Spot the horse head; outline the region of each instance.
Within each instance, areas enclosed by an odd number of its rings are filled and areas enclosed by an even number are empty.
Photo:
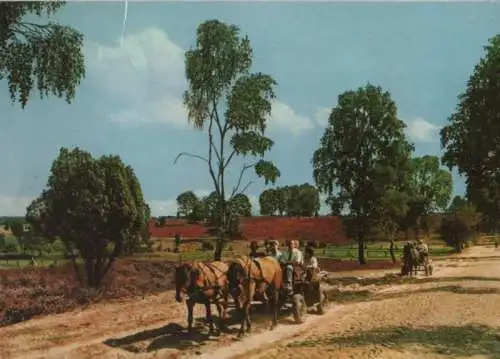
[[[175,277],[176,297],[176,302],[182,302],[184,296],[193,285],[193,278],[196,274],[197,270],[193,268],[191,264],[187,263],[183,263],[175,268],[175,272],[174,279]]]
[[[248,279],[249,275],[240,261],[235,261],[230,264],[227,273],[227,278],[229,290],[233,297],[239,297],[243,290],[243,282]]]

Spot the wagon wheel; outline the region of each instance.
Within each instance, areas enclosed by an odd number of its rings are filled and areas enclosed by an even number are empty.
[[[325,313],[325,309],[326,309],[329,303],[328,295],[327,294],[325,290],[320,286],[318,290],[319,304],[318,302],[317,308],[317,312],[319,315],[323,315]]]
[[[304,318],[303,318],[306,312],[306,307],[304,297],[300,294],[294,294],[292,298],[292,307],[294,319],[296,323],[300,324],[304,322]]]

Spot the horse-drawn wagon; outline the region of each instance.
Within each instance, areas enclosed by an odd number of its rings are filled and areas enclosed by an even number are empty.
[[[283,291],[280,297],[282,305],[288,306],[291,304],[294,320],[298,323],[302,323],[308,308],[315,306],[318,314],[323,315],[329,300],[326,292],[321,284],[323,280],[326,276],[326,272],[320,272],[318,269],[310,268],[305,269],[297,264],[294,268],[293,273],[292,290],[289,292]]]
[[[420,247],[413,243],[409,242],[404,245],[402,258],[403,262],[401,270],[401,275],[408,276],[417,275],[418,271],[423,271],[427,277],[433,274],[433,268],[432,261],[430,258],[429,253],[426,247]]]

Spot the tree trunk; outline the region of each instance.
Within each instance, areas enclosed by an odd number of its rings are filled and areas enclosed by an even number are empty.
[[[222,254],[224,247],[226,239],[225,236],[225,231],[223,228],[219,228],[219,231],[218,236],[216,240],[216,244],[214,254],[214,261],[221,261],[222,259]]]
[[[421,222],[421,217],[418,217],[415,222],[415,232],[416,240],[419,240],[420,238]]]
[[[363,265],[366,264],[366,257],[365,244],[365,240],[364,235],[358,235],[358,257],[359,263]]]
[[[396,259],[395,255],[394,250],[395,245],[394,240],[391,239],[390,244],[390,250],[389,248],[391,258],[393,263],[396,263]]]
[[[95,275],[94,260],[92,259],[87,258],[83,260],[85,261],[85,267],[87,279],[87,283],[90,288],[91,286],[91,288],[95,286]]]

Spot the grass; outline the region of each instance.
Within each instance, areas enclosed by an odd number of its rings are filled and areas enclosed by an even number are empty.
[[[500,333],[496,329],[483,325],[470,325],[458,327],[452,326],[442,326],[415,328],[401,327],[378,328],[373,331],[367,331],[352,335],[333,335],[320,338],[294,342],[289,344],[289,348],[325,346],[332,348],[341,349],[346,347],[357,348],[379,345],[397,350],[418,345],[437,354],[448,355],[455,357],[469,357],[481,355],[485,358],[500,358]]]
[[[211,260],[213,257],[213,250],[206,251],[196,250],[182,251],[180,254],[166,251],[156,251],[152,253],[145,253],[135,254],[132,258],[141,260],[152,261],[158,260],[165,261],[174,261]],[[319,258],[339,260],[357,260],[358,253],[357,244],[350,245],[330,246],[316,249],[316,256]],[[367,245],[367,260],[391,260],[388,243],[371,243]],[[45,254],[41,257],[36,258],[38,266],[61,265],[69,261],[63,257],[62,253],[54,253]],[[248,242],[244,241],[235,241],[230,244],[230,251],[224,252],[223,257],[226,259],[232,258],[236,254],[245,254],[249,253]],[[431,256],[435,258],[447,256],[454,253],[453,248],[445,246],[442,242],[435,242],[430,245]],[[15,268],[20,268],[30,265],[30,260],[10,260],[8,261],[0,260],[0,269]],[[398,243],[398,247],[395,251],[396,258],[400,257],[402,253],[402,243]],[[164,240],[163,243],[170,243],[170,240]]]

